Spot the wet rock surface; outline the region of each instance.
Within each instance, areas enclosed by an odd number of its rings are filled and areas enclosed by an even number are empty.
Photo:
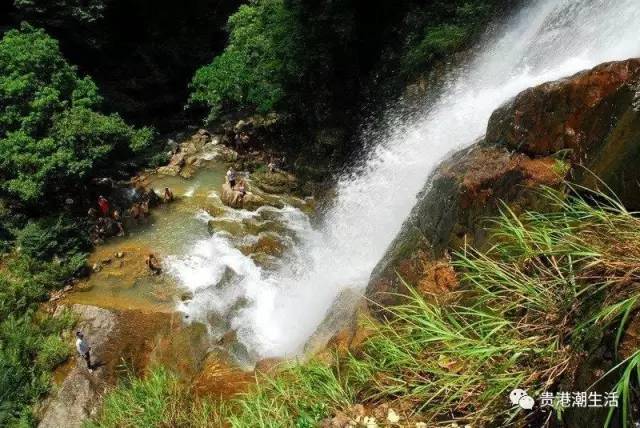
[[[172,176],[180,176],[184,178],[190,178],[196,172],[198,168],[205,167],[209,163],[215,161],[219,161],[231,163],[238,160],[238,153],[221,143],[222,137],[219,135],[213,135],[206,130],[201,129],[189,138],[177,145],[171,154],[170,160],[168,164],[158,168],[156,172],[161,175]]]
[[[386,305],[397,301],[397,297],[390,294],[404,291],[404,286],[398,274],[409,284],[432,290],[455,287],[456,281],[448,271],[446,257],[448,248],[459,249],[467,243],[482,247],[488,235],[488,224],[481,219],[498,214],[503,200],[516,212],[539,205],[538,191],[541,185],[550,186],[560,186],[564,177],[558,170],[554,159],[549,158],[533,159],[526,155],[512,152],[502,147],[484,147],[476,145],[455,155],[440,166],[431,178],[419,201],[383,259],[374,270],[366,293],[376,301]],[[434,263],[442,265],[441,269],[435,269]]]
[[[38,427],[42,428],[81,427],[84,421],[90,417],[95,415],[98,409],[100,396],[104,391],[107,385],[106,375],[104,367],[96,367],[95,373],[89,373],[82,359],[74,353],[72,358],[78,360],[65,379],[54,391],[55,391],[45,404],[45,410]],[[117,318],[114,312],[108,310],[86,305],[74,305],[70,308],[79,318],[78,329],[84,332],[90,342],[92,356],[98,365],[103,361],[106,345],[117,324]]]
[[[252,175],[253,181],[257,187],[265,192],[275,194],[291,193],[298,189],[298,183],[296,177],[284,171],[272,171],[274,172],[265,171],[263,172],[257,172]]]
[[[487,128],[486,144],[499,144],[533,157],[553,156],[566,158],[579,167],[574,169],[572,180],[593,188],[598,187],[599,183],[594,174],[601,179],[632,209],[640,208],[640,172],[636,166],[640,160],[640,58],[624,61],[607,63],[564,79],[547,83],[525,90],[493,113]]]
[[[589,170],[598,175],[631,208],[640,206],[640,171],[636,166],[640,158],[640,118],[637,99],[640,88],[640,59],[607,63],[564,79],[547,83],[525,90],[494,112],[489,122],[485,139],[467,149],[460,151],[441,164],[430,178],[409,218],[373,273],[366,293],[378,303],[391,304],[398,299],[388,294],[402,292],[403,286],[398,274],[411,285],[432,290],[447,289],[456,284],[455,278],[441,268],[434,270],[434,266],[447,264],[447,251],[462,248],[466,243],[482,248],[488,235],[488,224],[482,220],[498,214],[501,204],[506,203],[516,213],[529,209],[542,209],[537,191],[542,186],[562,188],[565,177],[592,188],[602,187],[600,183]]]
[[[51,395],[43,402],[39,428],[80,427],[90,417],[95,416],[99,408],[103,394],[108,387],[115,384],[118,378],[118,368],[124,361],[136,370],[142,370],[146,367],[155,336],[170,327],[170,317],[166,314],[155,314],[138,311],[115,311],[88,305],[73,304],[68,306],[62,305],[56,310],[56,314],[66,308],[70,309],[79,318],[75,329],[83,332],[87,341],[91,347],[93,373],[89,372],[83,359],[74,352],[68,365],[60,370],[68,369],[69,371],[59,385],[55,386]]]
[[[254,210],[262,206],[270,205],[269,201],[262,197],[248,190],[246,194],[242,195],[242,193],[231,188],[227,182],[222,187],[220,196],[223,203],[232,208],[237,208],[241,209]]]

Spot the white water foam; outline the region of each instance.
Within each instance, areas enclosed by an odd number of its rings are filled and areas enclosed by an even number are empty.
[[[543,0],[533,4],[514,17],[499,37],[479,47],[476,57],[451,76],[441,96],[415,119],[389,120],[389,135],[374,144],[364,164],[339,180],[335,202],[319,227],[313,228],[304,214],[290,207],[273,213],[296,231],[296,245],[284,267],[276,272],[266,272],[233,247],[223,234],[216,234],[209,239],[197,242],[187,254],[172,258],[170,270],[194,295],[193,301],[180,308],[194,319],[208,322],[212,313],[225,317],[253,358],[296,355],[302,351],[305,342],[318,326],[341,291],[348,289],[363,290],[373,269],[400,228],[416,201],[415,197],[436,165],[453,151],[467,146],[483,135],[489,117],[493,110],[525,88],[568,75],[609,60],[624,59],[640,55],[640,2],[636,0]],[[215,286],[225,275],[226,266],[237,272],[233,286]],[[255,214],[240,212],[237,216],[250,216]]]

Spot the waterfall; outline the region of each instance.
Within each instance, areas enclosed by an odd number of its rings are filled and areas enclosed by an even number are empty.
[[[450,75],[437,100],[411,119],[395,118],[390,112],[389,129],[385,136],[363,135],[371,147],[365,162],[340,178],[333,207],[324,215],[321,226],[313,227],[301,212],[288,207],[277,214],[298,232],[297,243],[283,267],[274,272],[262,270],[218,235],[196,243],[188,253],[173,260],[171,270],[182,284],[193,291],[194,301],[180,307],[192,318],[209,322],[212,311],[224,317],[254,359],[277,356],[293,356],[301,352],[305,342],[321,322],[338,295],[347,288],[363,292],[372,270],[398,232],[416,201],[416,196],[435,167],[452,152],[471,144],[484,134],[489,116],[501,104],[525,88],[569,75],[607,61],[640,56],[640,2],[636,0],[541,0],[526,7],[506,23],[498,36],[481,44],[467,63]],[[214,287],[225,271],[225,265],[234,270],[239,278],[231,289]]]

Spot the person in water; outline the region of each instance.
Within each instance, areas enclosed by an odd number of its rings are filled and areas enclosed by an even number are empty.
[[[104,217],[108,217],[109,215],[110,206],[108,201],[104,196],[100,195],[98,199],[98,205],[100,212],[100,214]]]
[[[231,189],[233,190],[236,184],[236,179],[237,175],[236,172],[233,167],[230,167],[227,172],[226,174],[226,178]]]
[[[241,204],[242,203],[247,192],[246,191],[246,187],[245,182],[244,180],[240,180],[239,183],[237,190],[239,193],[238,200]]]
[[[153,253],[150,253],[145,260],[145,262],[148,267],[153,274],[160,274],[161,272],[161,268],[159,260],[157,259]]]
[[[174,195],[170,189],[168,188],[170,187],[165,187],[164,192],[163,198],[166,203],[172,202],[174,199]]]
[[[79,355],[85,360],[89,373],[93,373],[93,368],[91,362],[91,357],[90,353],[91,349],[84,337],[83,333],[80,331],[76,331],[76,349]]]

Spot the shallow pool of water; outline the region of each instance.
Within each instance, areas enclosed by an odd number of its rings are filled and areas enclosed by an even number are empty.
[[[188,252],[193,244],[209,236],[206,223],[209,217],[206,210],[219,212],[225,210],[218,196],[220,188],[224,181],[225,165],[219,164],[199,171],[190,179],[166,176],[151,176],[147,184],[160,195],[166,186],[172,190],[176,199],[171,203],[153,208],[149,217],[138,222],[132,219],[125,219],[126,236],[112,238],[102,245],[98,246],[91,255],[89,261],[91,265],[98,265],[101,270],[79,285],[76,292],[69,295],[68,300],[73,303],[84,303],[119,309],[148,309],[158,311],[172,311],[180,292],[175,280],[169,275],[152,275],[143,261],[147,254],[154,253],[161,261],[168,256]]]

